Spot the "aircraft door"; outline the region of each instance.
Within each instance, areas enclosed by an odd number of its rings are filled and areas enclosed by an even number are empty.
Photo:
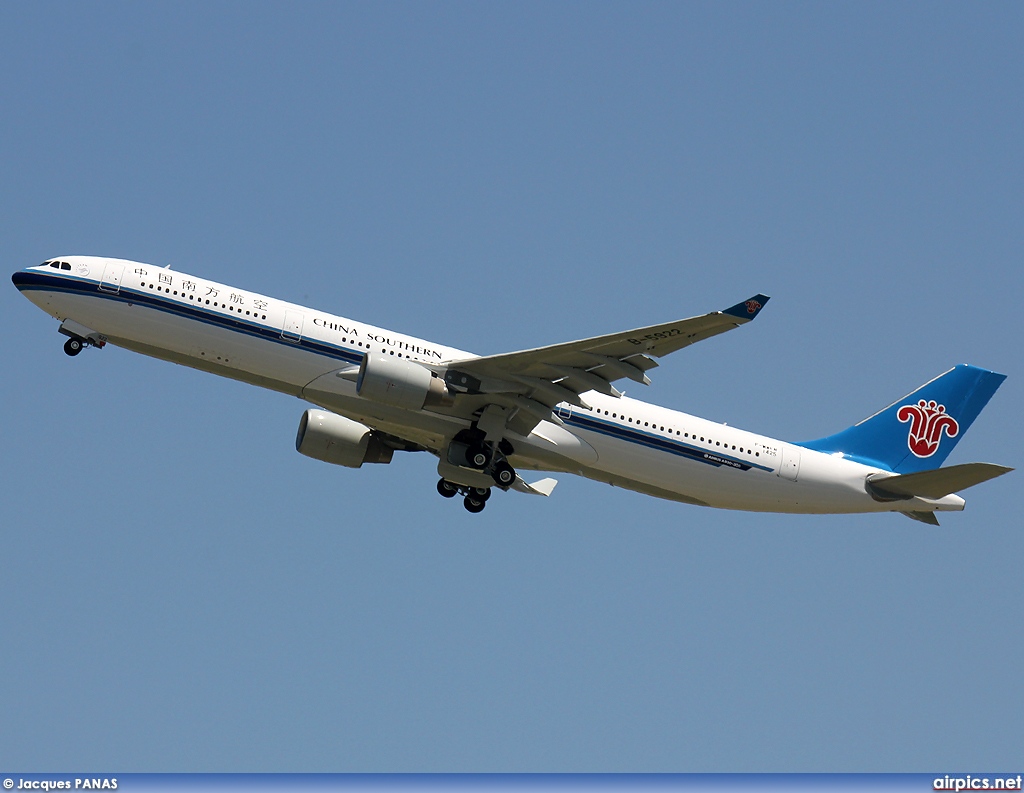
[[[286,310],[284,323],[281,335],[286,341],[297,342],[301,341],[304,321],[304,313],[293,310]]]
[[[796,481],[798,477],[800,464],[800,452],[799,448],[788,444],[782,444],[782,461],[779,470],[779,476],[792,481]]]
[[[124,265],[111,262],[106,265],[99,287],[101,291],[113,293],[118,293],[123,278]]]
[[[561,402],[555,409],[555,415],[561,419],[566,420],[571,417],[571,406]]]

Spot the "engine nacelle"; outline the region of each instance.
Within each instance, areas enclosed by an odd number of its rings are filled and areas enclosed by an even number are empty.
[[[361,364],[356,385],[356,392],[361,397],[396,407],[414,410],[419,410],[426,406],[449,406],[454,404],[454,397],[448,390],[443,380],[434,375],[432,371],[414,361],[371,353],[366,353]]]
[[[296,450],[305,456],[332,464],[358,468],[365,463],[391,463],[394,450],[387,446],[365,425],[336,414],[316,409],[309,409],[302,415],[296,438]]]

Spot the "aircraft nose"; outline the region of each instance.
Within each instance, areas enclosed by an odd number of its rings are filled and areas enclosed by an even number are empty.
[[[14,272],[11,278],[14,285],[20,289],[28,283],[29,275],[24,269]]]

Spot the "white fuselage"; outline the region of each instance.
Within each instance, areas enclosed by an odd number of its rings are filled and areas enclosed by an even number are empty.
[[[475,357],[463,351],[172,270],[125,260],[78,256],[61,258],[72,266],[70,271],[41,266],[28,268],[15,275],[15,283],[33,303],[60,320],[73,320],[115,345],[293,395],[436,452],[470,422],[439,407],[414,411],[390,407],[358,396],[353,381],[336,375],[338,370],[358,364],[367,352],[405,358],[431,366]],[[516,452],[511,460],[517,469],[564,471],[661,497],[722,508],[772,512],[823,513],[960,510],[965,502],[955,494],[939,499],[916,498],[896,504],[874,500],[865,489],[866,478],[880,470],[837,455],[830,455],[629,398],[589,392],[583,396],[590,409],[562,404],[555,409],[563,426],[544,420],[527,436],[511,437]]]

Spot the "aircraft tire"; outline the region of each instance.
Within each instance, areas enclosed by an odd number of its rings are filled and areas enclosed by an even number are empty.
[[[474,468],[482,470],[486,468],[491,459],[491,455],[485,446],[481,444],[475,444],[467,450],[467,458],[470,465]]]
[[[474,514],[482,512],[486,505],[485,501],[478,500],[471,496],[467,496],[464,500],[464,505],[466,510]]]
[[[77,338],[69,338],[65,343],[63,348],[65,353],[69,356],[75,356],[79,354],[83,348],[83,344],[81,340]]]
[[[492,476],[497,485],[501,487],[507,487],[514,483],[516,479],[516,473],[513,467],[506,462],[502,461],[496,465],[492,473]]]
[[[455,485],[442,478],[437,482],[437,491],[443,498],[452,498],[457,494],[458,490]]]
[[[475,500],[485,502],[490,498],[491,494],[490,488],[471,488],[469,495]]]

